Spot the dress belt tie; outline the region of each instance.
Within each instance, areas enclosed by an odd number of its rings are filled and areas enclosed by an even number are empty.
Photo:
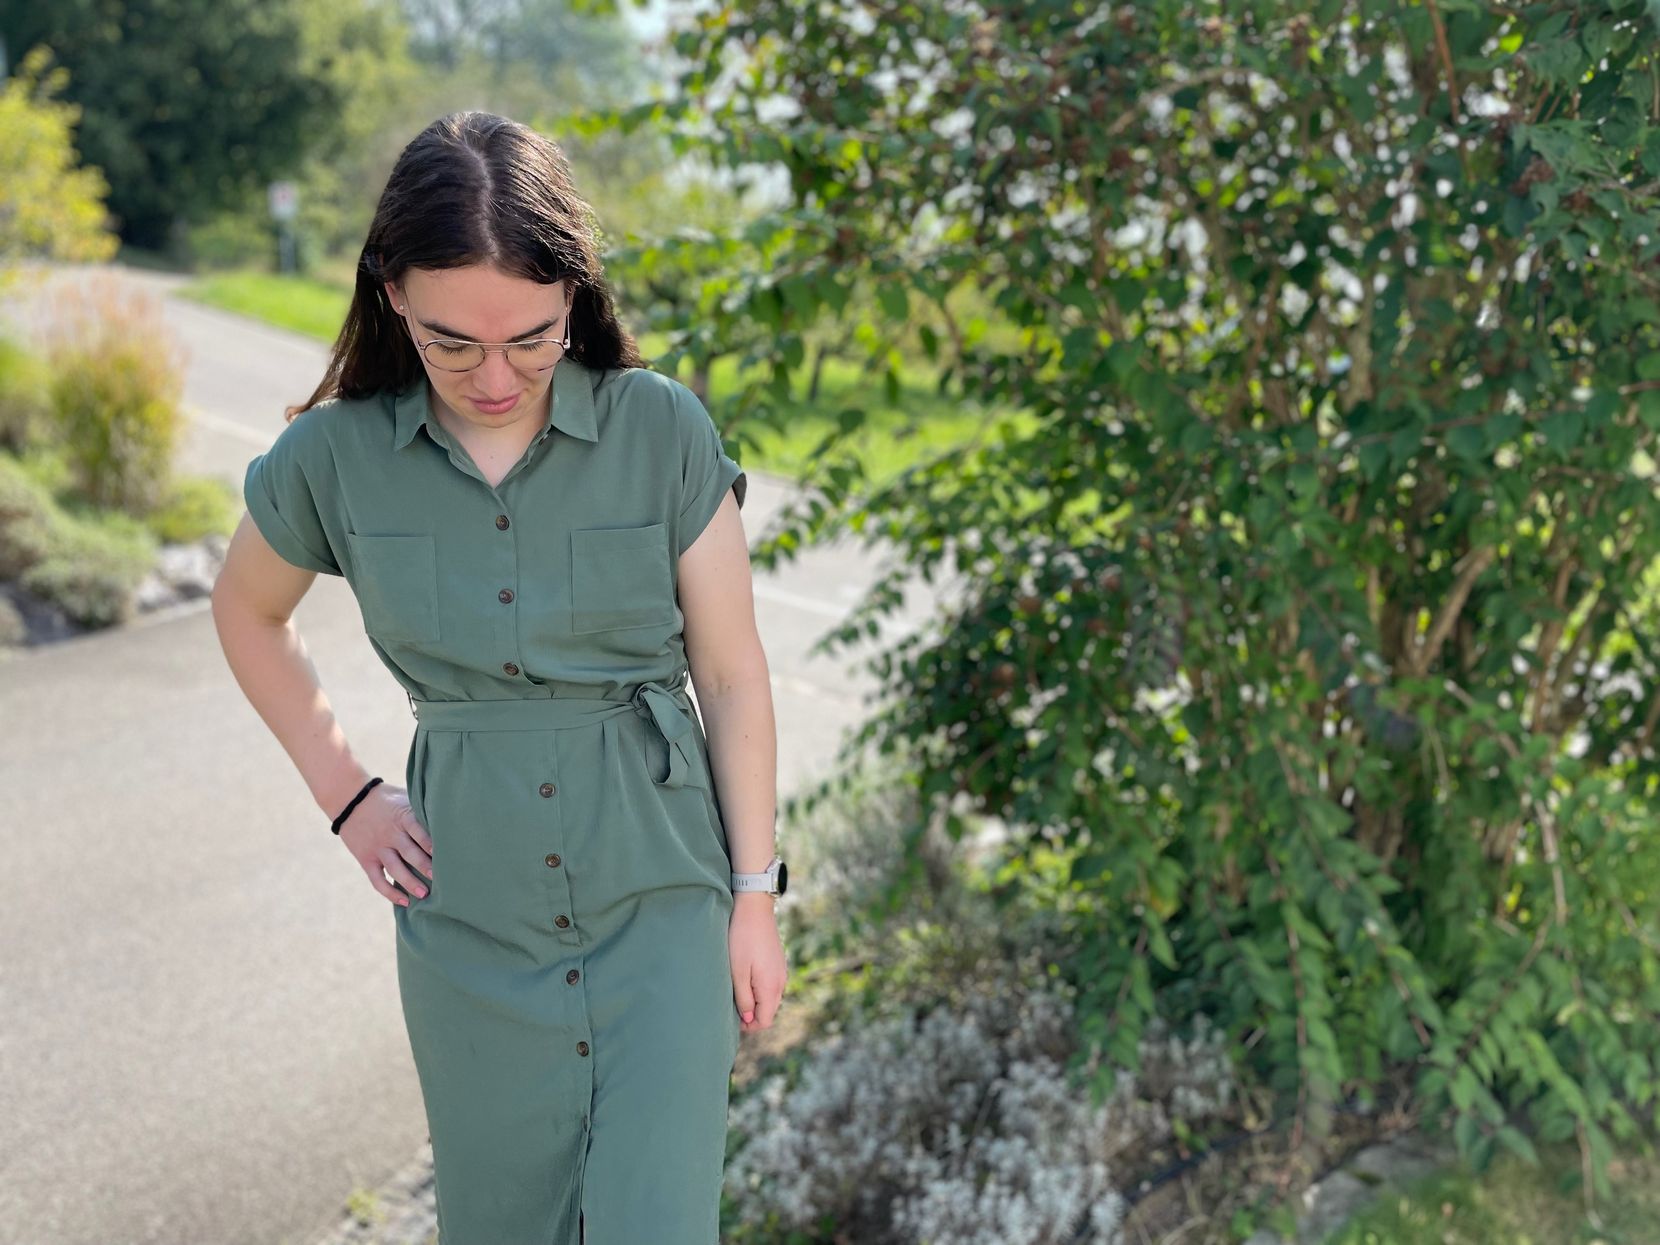
[[[625,698],[556,695],[541,699],[427,700],[408,698],[416,717],[416,731],[541,730],[589,726],[629,711],[637,712],[653,724],[668,747],[669,772],[658,786],[685,786],[698,764],[693,743],[692,708],[682,678],[674,682],[644,681],[632,686]]]
[[[692,746],[692,724],[689,701],[683,689],[673,691],[658,682],[643,682],[638,684],[630,703],[653,721],[668,747],[669,772],[660,785],[674,787],[685,785],[695,762]]]

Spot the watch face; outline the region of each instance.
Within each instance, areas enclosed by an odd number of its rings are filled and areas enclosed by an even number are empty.
[[[783,861],[780,860],[777,873],[777,894],[782,896],[785,892],[787,887],[787,867]]]

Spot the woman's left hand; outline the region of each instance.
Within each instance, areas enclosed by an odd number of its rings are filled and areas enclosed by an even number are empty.
[[[774,896],[762,892],[745,892],[734,896],[734,908],[729,927],[729,946],[735,1001],[743,1032],[754,1032],[770,1027],[785,990],[787,978],[787,965],[776,922]]]

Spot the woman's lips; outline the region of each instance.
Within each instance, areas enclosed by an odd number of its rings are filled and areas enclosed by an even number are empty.
[[[511,408],[517,402],[519,395],[515,394],[508,398],[497,402],[489,402],[479,398],[470,398],[474,405],[484,412],[494,414],[503,413]]]

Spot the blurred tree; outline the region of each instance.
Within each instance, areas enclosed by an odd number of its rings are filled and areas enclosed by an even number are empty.
[[[403,145],[433,117],[425,116],[417,101],[426,87],[422,70],[409,53],[407,24],[398,0],[297,0],[302,16],[304,61],[334,84],[340,104],[336,123],[318,135],[298,173],[302,258],[350,251],[355,258],[375,206],[374,192],[383,184]],[[266,206],[262,195],[250,203],[248,211],[266,221]]]
[[[307,42],[305,19],[327,11],[324,6],[289,0],[54,0],[0,0],[0,35],[15,52],[44,45],[70,74],[65,96],[83,109],[80,141],[84,159],[102,169],[111,184],[110,203],[122,239],[136,245],[166,250],[177,223],[197,220],[295,170],[304,156],[338,127],[344,86],[333,66],[352,49]],[[352,28],[343,21],[335,29],[349,36]]]
[[[103,199],[109,187],[99,169],[80,166],[72,135],[80,110],[53,97],[67,84],[62,68],[48,70],[49,56],[43,51],[27,55],[11,77],[0,83],[0,289],[11,283],[18,259],[31,258],[76,261],[104,261],[113,255],[118,243],[108,228]]]
[[[461,67],[469,53],[477,53],[498,73],[512,66],[539,66],[552,80],[573,79],[567,84],[585,92],[603,91],[605,100],[625,98],[641,81],[636,41],[625,23],[612,17],[577,12],[566,0],[402,0],[411,28],[411,52],[417,59],[452,71]]]
[[[291,0],[300,16],[303,66],[334,84],[341,102],[336,123],[312,143],[298,172],[302,266],[342,275],[341,264],[354,260],[381,184],[408,139],[436,117],[460,107],[487,108],[538,126],[562,143],[609,222],[625,224],[652,214],[672,222],[681,196],[661,181],[672,156],[660,135],[575,135],[563,117],[572,106],[637,99],[649,77],[637,36],[617,16],[574,16],[557,0],[456,4],[422,0]],[[190,254],[203,262],[236,265],[265,259],[273,252],[263,186],[250,186],[208,221],[189,230]]]

